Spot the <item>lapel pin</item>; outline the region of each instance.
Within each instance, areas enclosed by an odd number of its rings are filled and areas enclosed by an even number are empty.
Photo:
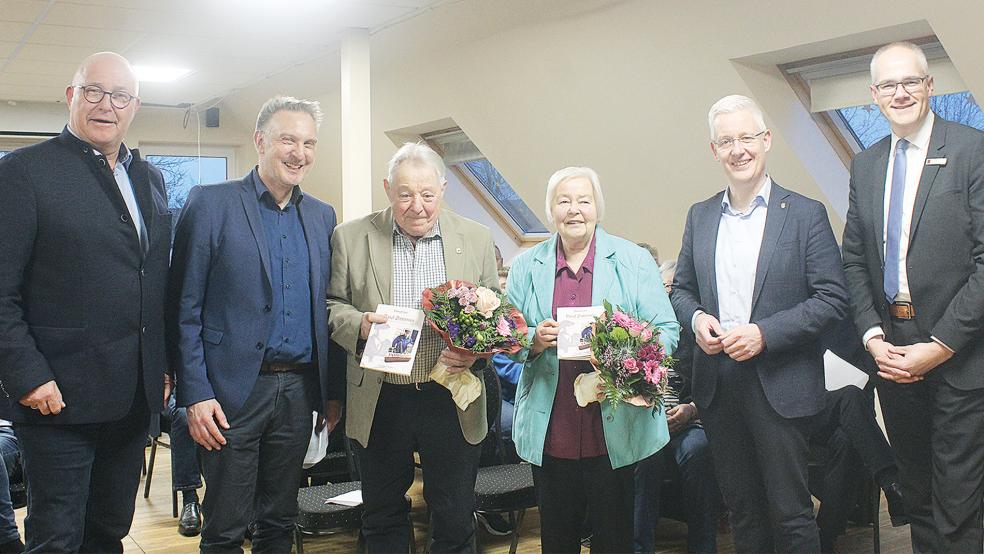
[[[925,165],[930,166],[945,166],[947,162],[947,158],[927,158],[925,164]]]
[[[456,248],[456,254],[460,254],[462,253],[462,249],[460,247]]]
[[[782,202],[781,201],[780,206],[781,209],[785,209],[787,205],[786,202]]]

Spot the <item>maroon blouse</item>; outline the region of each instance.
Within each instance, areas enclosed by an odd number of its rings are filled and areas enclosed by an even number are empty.
[[[584,408],[578,406],[573,391],[574,380],[579,374],[594,371],[589,362],[577,360],[559,360],[559,378],[544,447],[544,453],[554,458],[577,459],[608,455],[605,441],[599,402],[593,402]],[[561,242],[558,236],[556,257],[557,261],[552,309],[552,315],[556,320],[558,307],[587,307],[592,305],[592,288],[595,251],[595,241],[593,237],[583,264],[576,273],[568,266]]]

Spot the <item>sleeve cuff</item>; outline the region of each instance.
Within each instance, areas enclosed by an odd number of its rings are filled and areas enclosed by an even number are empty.
[[[930,336],[931,340],[935,342],[949,351],[951,353],[955,355],[956,351],[941,340],[935,336]]]
[[[696,310],[693,315],[691,319],[691,329],[695,334],[696,332],[696,321],[699,316],[705,313],[703,310]]]
[[[868,348],[868,342],[873,338],[880,336],[884,337],[885,334],[881,326],[873,326],[864,333],[862,337],[862,342],[864,347],[867,352]]]

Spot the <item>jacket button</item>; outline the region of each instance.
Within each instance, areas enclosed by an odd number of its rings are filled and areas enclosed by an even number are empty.
[[[262,342],[257,342],[255,346],[256,349],[258,350],[262,350],[264,346]]]
[[[146,276],[146,270],[143,268],[141,268],[140,271],[140,275],[142,276]]]
[[[272,309],[273,308],[269,305],[265,305],[267,306],[264,306],[264,312],[270,312]]]
[[[146,334],[147,330],[147,328],[146,326],[142,326],[141,328],[141,332],[142,334]]]
[[[121,214],[120,219],[121,221],[125,223],[129,222],[129,218],[127,214],[123,213],[125,214]]]
[[[99,165],[103,167],[105,167],[107,164],[106,160],[102,158],[100,158],[99,161]]]
[[[612,419],[614,419],[612,415],[609,415],[605,418],[610,422],[614,420]]]

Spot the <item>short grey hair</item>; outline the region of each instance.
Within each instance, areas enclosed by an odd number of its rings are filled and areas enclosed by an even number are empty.
[[[255,130],[261,132],[265,131],[272,117],[279,111],[289,111],[306,113],[312,118],[318,130],[323,119],[323,113],[319,101],[300,99],[290,96],[278,95],[266,101],[261,108],[257,117]]]
[[[661,277],[665,277],[669,273],[675,273],[677,266],[677,259],[668,260],[659,266]]]
[[[898,41],[880,47],[873,55],[870,65],[871,84],[876,84],[876,64],[879,57],[888,50],[899,48],[910,51],[916,58],[916,60],[924,76],[929,75],[928,61],[921,47],[913,43],[905,41]]]
[[[602,221],[605,213],[605,202],[598,174],[592,169],[588,167],[577,167],[571,166],[559,170],[553,173],[548,181],[545,199],[545,213],[547,226],[554,229],[552,207],[557,187],[562,183],[573,178],[585,178],[589,180],[592,186],[597,214],[597,222]]]
[[[711,140],[716,139],[715,120],[720,115],[732,113],[746,110],[750,112],[754,119],[759,131],[765,131],[767,128],[764,121],[764,117],[762,112],[758,105],[749,97],[741,95],[729,95],[720,99],[712,105],[708,113],[708,121]]]
[[[405,142],[391,158],[388,163],[388,170],[387,179],[392,185],[396,173],[402,164],[411,163],[419,163],[428,166],[435,171],[439,185],[443,185],[446,181],[445,174],[445,165],[442,157],[431,148],[422,142]]]

